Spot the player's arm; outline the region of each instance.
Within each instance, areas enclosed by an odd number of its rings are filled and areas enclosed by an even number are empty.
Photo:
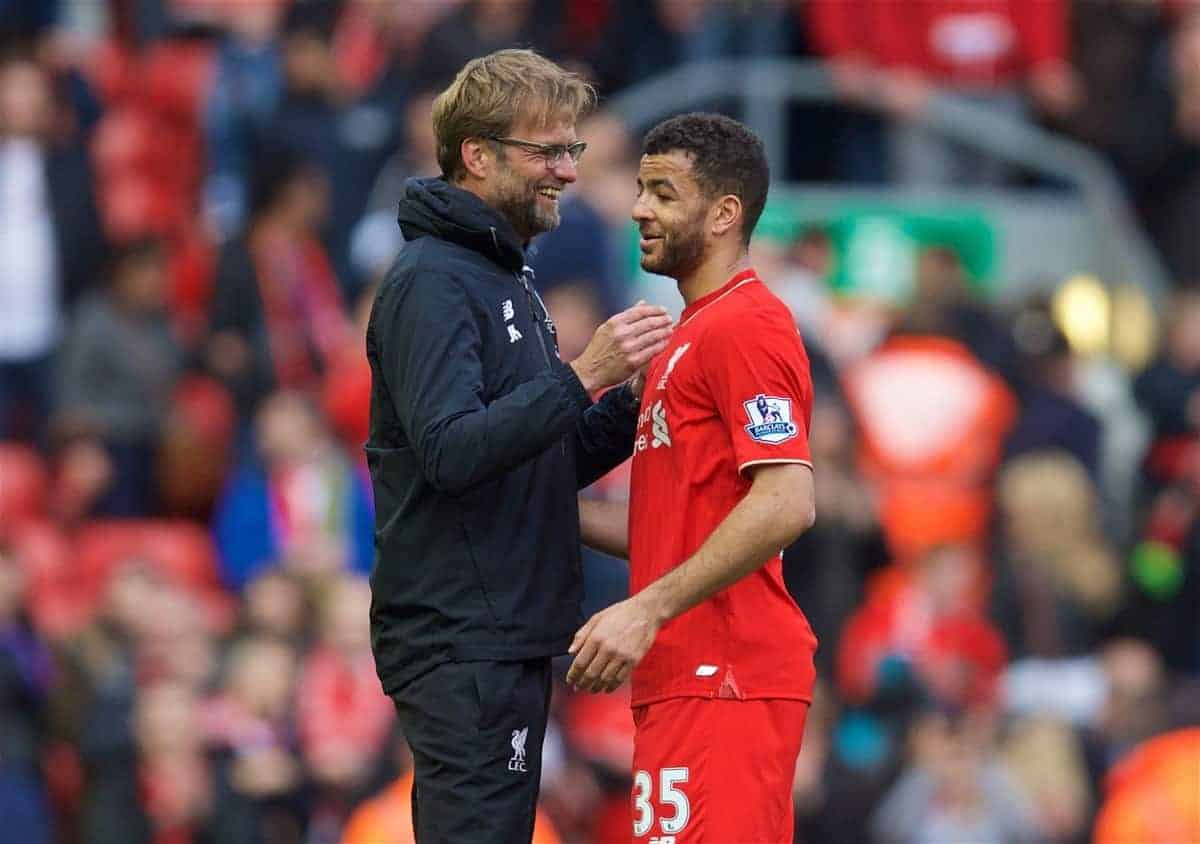
[[[621,685],[648,650],[662,625],[761,567],[812,525],[815,519],[813,476],[810,467],[801,463],[770,463],[748,468],[753,474],[750,490],[692,557],[630,598],[597,613],[578,631],[568,652],[576,655],[566,680],[580,690],[611,691]]]
[[[583,544],[602,552],[618,558],[628,559],[629,550],[628,533],[628,502],[598,500],[580,497],[579,502],[581,537]]]

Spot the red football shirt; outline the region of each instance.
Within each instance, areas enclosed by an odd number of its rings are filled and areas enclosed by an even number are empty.
[[[747,466],[783,462],[811,464],[808,440],[812,401],[808,358],[788,308],[749,269],[734,276],[725,286],[686,307],[669,344],[648,368],[631,469],[630,534],[631,591],[637,592],[689,558],[745,496],[751,486]],[[780,554],[776,554],[763,567],[664,625],[632,677],[632,705],[638,706],[676,696],[811,699],[816,641],[809,624],[784,587]]]

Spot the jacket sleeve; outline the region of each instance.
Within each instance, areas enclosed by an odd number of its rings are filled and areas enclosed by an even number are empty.
[[[392,283],[377,304],[368,338],[368,351],[377,357],[393,407],[427,481],[436,489],[456,496],[534,457],[566,436],[592,402],[571,368],[560,362],[489,403],[485,404],[480,332],[466,292],[454,277],[426,273],[405,283]]]
[[[599,401],[585,412],[577,425],[574,433],[576,461],[577,487],[583,489],[616,467],[631,455],[636,431],[639,403],[626,384],[606,391]]]

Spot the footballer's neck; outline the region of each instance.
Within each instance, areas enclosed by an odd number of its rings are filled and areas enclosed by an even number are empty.
[[[688,305],[721,288],[736,274],[751,267],[749,251],[739,243],[735,249],[715,251],[705,256],[693,271],[678,278],[678,288],[685,304]]]

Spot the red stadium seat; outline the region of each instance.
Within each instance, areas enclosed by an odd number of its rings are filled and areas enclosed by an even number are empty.
[[[90,617],[91,607],[90,597],[74,565],[69,541],[58,527],[47,521],[29,521],[16,528],[10,538],[18,560],[25,568],[28,578],[28,605],[33,622],[39,631],[53,639],[62,639],[80,630]]]
[[[145,561],[170,580],[188,589],[205,590],[219,587],[215,551],[208,531],[198,524],[181,521],[136,520],[107,520],[90,523],[81,529],[77,538],[78,563],[81,577],[94,588],[102,586],[120,562],[133,558]]]
[[[40,455],[32,449],[18,444],[0,443],[0,534],[27,520],[40,516],[44,513],[50,484],[49,474]]]
[[[227,629],[232,622],[235,611],[232,601],[222,590],[217,574],[215,549],[208,531],[202,525],[182,520],[109,520],[90,523],[79,531],[76,542],[79,579],[86,585],[93,609],[97,605],[112,574],[122,562],[135,560],[148,564],[168,581],[198,598],[205,612],[208,623],[214,629]]]

